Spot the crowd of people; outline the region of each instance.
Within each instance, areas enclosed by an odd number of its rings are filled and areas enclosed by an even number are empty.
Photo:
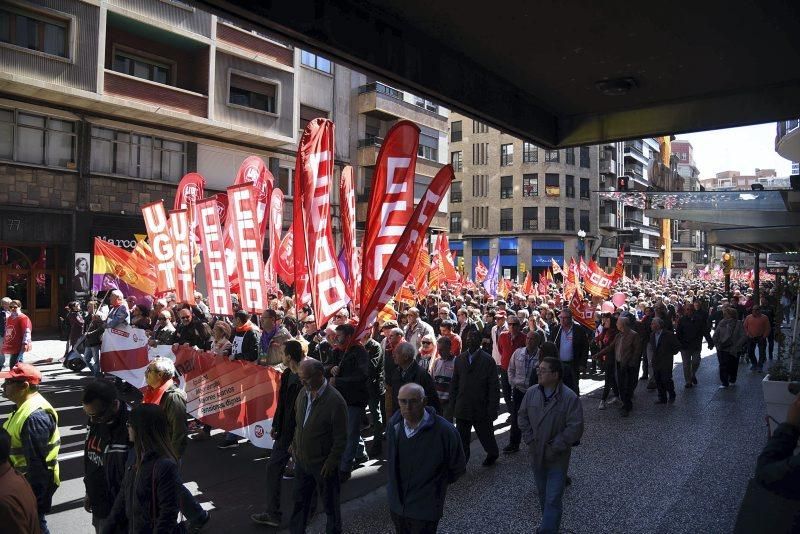
[[[68,304],[69,345],[79,347],[94,379],[85,388],[82,399],[89,426],[85,452],[86,509],[97,532],[171,532],[182,513],[187,531],[200,532],[211,518],[180,482],[180,460],[190,441],[212,439],[212,428],[189,420],[184,393],[174,385],[175,367],[169,358],[152,359],[146,374],[147,387],[140,403],[130,410],[113,383],[104,379],[100,360],[102,331],[127,324],[145,330],[152,346],[185,344],[214,353],[217,357],[274,367],[282,372],[271,433],[274,443],[267,465],[265,510],[250,517],[255,523],[277,527],[288,517],[292,533],[305,532],[318,493],[325,508],[328,532],[341,532],[340,488],[367,459],[384,457],[388,464],[388,504],[397,532],[435,532],[443,513],[446,488],[463,474],[470,457],[470,437],[473,429],[485,453],[481,464],[489,469],[499,457],[529,447],[542,514],[540,533],[558,532],[571,448],[582,440],[584,404],[580,401],[580,378],[590,376],[604,381],[599,410],[618,405],[621,418],[629,416],[643,397],[634,395],[639,383],[656,392],[656,405],[677,402],[672,358],[681,353],[683,386],[688,396],[697,383],[703,343],[717,351],[721,389],[736,385],[740,357],[748,360],[751,372],[763,372],[765,363],[775,357],[781,323],[795,313],[792,290],[764,283],[757,303],[752,288],[742,285],[725,295],[720,283],[687,279],[636,281],[627,279],[616,287],[627,299],[619,307],[595,298],[594,330],[576,322],[558,284],[551,284],[547,295],[524,295],[516,287],[503,298],[491,298],[482,288],[451,291],[444,287],[408,306],[395,303],[396,317],[373,325],[369,338],[355,339],[356,310],[341,308],[321,330],[309,305],[297,308],[292,297],[271,294],[270,307],[257,317],[241,309],[234,294],[234,316],[213,316],[199,293],[195,305],[180,304],[173,298],[137,299],[112,290],[104,301]],[[10,437],[10,465],[26,477],[35,497],[37,525],[47,533],[45,516],[58,481],[57,414],[37,390],[42,374],[22,360],[30,347],[30,320],[24,321],[19,302],[3,299],[0,326],[5,334],[2,354],[9,357],[10,371],[1,373],[4,395],[18,407],[4,426]],[[493,427],[501,411],[501,398],[510,418],[509,442],[501,451]],[[281,510],[281,480],[293,477],[293,509]],[[221,450],[240,446],[240,437],[226,432],[217,445]],[[16,453],[22,433],[39,445]],[[0,463],[5,438],[0,434]]]

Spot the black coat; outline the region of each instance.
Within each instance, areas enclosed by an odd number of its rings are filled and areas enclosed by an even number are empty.
[[[658,369],[671,374],[673,363],[673,357],[681,350],[681,345],[675,334],[669,330],[663,329],[657,345],[656,343],[656,333],[652,333],[649,341],[652,352],[652,365],[654,369]]]
[[[366,350],[363,345],[354,344],[341,356],[338,375],[335,377],[334,386],[345,400],[348,406],[366,407],[369,399],[367,384],[369,373],[369,358]],[[340,352],[337,348],[334,352]]]
[[[195,346],[202,350],[207,350],[210,346],[211,330],[207,323],[202,323],[194,318],[188,325],[178,324],[176,330],[174,337],[174,343],[182,344],[187,343],[191,346]]]
[[[471,421],[495,421],[499,408],[499,390],[497,368],[495,361],[489,354],[482,350],[478,350],[474,354],[470,365],[468,352],[464,352],[455,359],[454,371],[451,381],[448,410],[451,413],[444,415]]]
[[[88,423],[88,432],[84,445],[84,486],[94,515],[101,518],[108,517],[117,496],[121,489],[126,470],[126,466],[133,447],[128,438],[127,425],[129,411],[125,402],[120,400],[120,410],[110,423]]]
[[[385,391],[384,356],[383,350],[380,343],[370,337],[364,345],[369,358],[369,375],[367,385],[371,394],[383,395]]]
[[[297,375],[287,368],[282,372],[277,406],[273,422],[273,426],[276,430],[276,441],[288,447],[293,439],[296,422],[294,410],[297,396],[302,387]]]
[[[392,387],[393,406],[392,415],[399,410],[398,395],[401,387],[408,383],[416,383],[423,387],[427,400],[427,406],[432,407],[437,413],[441,415],[441,407],[438,395],[435,388],[435,382],[426,369],[425,369],[415,362],[404,372],[400,366],[394,367],[388,383]]]
[[[681,316],[677,323],[676,334],[681,344],[681,350],[700,350],[701,348],[705,326],[702,320],[694,314],[687,316],[685,315]]]
[[[586,329],[577,323],[573,323],[572,329],[573,331],[573,337],[572,341],[573,345],[573,364],[579,369],[585,367],[588,358],[589,346],[589,341]],[[562,329],[560,323],[554,335],[551,329],[551,340],[556,344],[556,346],[560,355],[560,350]]]
[[[147,453],[144,457],[138,471],[134,465],[128,468],[122,486],[122,490],[117,496],[112,509],[102,530],[101,534],[111,534],[115,532],[118,525],[127,519],[129,534],[171,534],[177,531],[179,502],[178,487],[182,484],[176,462],[170,458],[159,458],[153,453]]]

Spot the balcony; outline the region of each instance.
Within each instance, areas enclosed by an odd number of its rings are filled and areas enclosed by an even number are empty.
[[[601,228],[611,229],[615,229],[617,226],[617,217],[615,213],[611,213],[600,214],[599,224]]]
[[[778,154],[785,158],[795,162],[800,161],[800,120],[794,120],[782,121],[777,123],[777,133],[775,143],[775,149]]]
[[[393,121],[401,119],[407,119],[429,128],[444,132],[448,129],[447,119],[436,112],[409,102],[405,101],[406,96],[403,92],[378,82],[374,82],[360,87],[357,99],[357,112],[386,121]]]
[[[652,249],[648,247],[644,247],[640,245],[631,244],[629,246],[630,250],[629,251],[630,255],[635,256],[647,257],[652,258],[659,258],[661,255],[661,251]]]
[[[383,138],[372,135],[368,135],[364,138],[357,141],[357,154],[356,161],[357,165],[364,167],[370,167],[375,165],[381,146],[383,142]],[[445,165],[419,156],[417,158],[416,173],[424,176],[433,177]]]
[[[651,223],[644,223],[643,221],[634,219],[626,218],[625,222],[625,226],[627,227],[639,229],[644,234],[656,237],[660,236],[660,229]]]
[[[639,162],[643,164],[648,164],[648,158],[644,156],[643,150],[643,146],[641,142],[637,143],[626,143],[624,150],[624,154],[625,158],[632,159]]]
[[[608,158],[604,158],[599,160],[599,171],[601,175],[616,175],[616,161],[612,159]]]
[[[109,69],[104,69],[104,94],[138,101],[151,105],[155,108],[165,108],[198,117],[206,118],[208,110],[208,97],[204,95],[183,89],[150,81],[114,71]]]

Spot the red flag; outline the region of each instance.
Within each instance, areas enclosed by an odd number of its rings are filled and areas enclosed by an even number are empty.
[[[581,295],[576,291],[570,300],[569,307],[574,320],[586,328],[593,332],[595,328],[594,319],[594,311],[590,303],[584,301]]]
[[[364,305],[372,301],[378,283],[401,237],[409,226],[413,209],[414,197],[413,192],[420,128],[410,121],[400,121],[393,126],[386,135],[378,156],[373,177],[372,193],[369,204],[362,247],[363,253],[362,279],[360,299],[364,318]]]
[[[548,283],[553,281],[553,275],[549,269],[547,269],[545,273],[546,278],[548,282]]]
[[[477,262],[475,268],[475,284],[481,284],[485,279],[488,274],[488,269],[482,262],[478,257]]]
[[[336,262],[330,217],[330,183],[333,176],[334,162],[334,123],[327,119],[317,118],[308,123],[301,138],[296,161],[294,203],[295,209],[294,232],[294,255],[295,277],[306,267],[317,327],[321,329],[335,313],[347,305],[349,299]]]
[[[233,311],[228,282],[229,278],[226,269],[226,264],[224,256],[224,238],[221,228],[217,199],[211,197],[197,202],[197,212],[202,245],[209,307],[211,313],[215,315],[232,315]]]
[[[564,295],[567,300],[571,299],[576,290],[579,285],[580,279],[578,271],[578,267],[573,258],[571,257],[564,287]]]
[[[431,267],[431,262],[430,255],[424,245],[419,252],[416,263],[413,281],[418,291],[422,290],[423,286],[427,286],[428,274]]]
[[[580,257],[579,262],[578,269],[581,276],[585,278],[586,277],[589,270],[585,262],[584,261],[583,257]]]
[[[531,271],[528,271],[522,288],[522,291],[526,296],[532,293],[533,290],[532,273]]]
[[[612,278],[615,283],[619,281],[623,278],[624,274],[624,248],[620,247],[616,264],[614,270],[612,274]]]
[[[361,279],[356,250],[356,223],[355,194],[353,184],[353,170],[352,166],[346,166],[342,172],[339,185],[341,212],[343,256],[348,268],[349,276],[346,281],[347,294],[354,302],[358,302],[356,293],[360,286]]]
[[[413,213],[410,224],[403,232],[373,292],[369,301],[362,301],[361,315],[359,323],[356,329],[356,339],[360,338],[362,334],[373,324],[378,314],[397,292],[408,274],[413,267],[416,257],[423,245],[427,231],[454,177],[452,165],[446,165],[437,174],[429,186]]]
[[[272,192],[269,207],[269,228],[270,238],[269,242],[270,254],[268,261],[265,266],[266,286],[268,292],[277,292],[279,288],[277,277],[277,266],[281,241],[280,237],[283,221],[283,211],[284,197],[283,193],[279,188],[275,188]]]
[[[169,224],[175,256],[176,280],[175,292],[177,302],[186,303],[196,305],[194,294],[195,288],[192,258],[192,237],[190,233],[190,226],[188,209],[172,210],[169,215]]]
[[[561,274],[563,277],[563,271],[556,261],[552,258],[551,259],[551,265],[552,273],[555,274]]]
[[[205,180],[203,176],[195,172],[185,174],[179,183],[176,193],[173,210],[177,210],[184,209],[188,210],[187,214],[189,226],[193,237],[192,243],[199,242],[200,238],[196,209],[196,203],[204,197]]]
[[[541,295],[547,295],[548,289],[548,281],[544,273],[540,273],[539,277],[538,288],[538,293]]]
[[[157,293],[164,293],[174,290],[176,285],[175,277],[176,271],[174,246],[169,231],[167,215],[161,200],[141,207],[147,231],[153,252],[156,267],[157,281]]]
[[[444,269],[442,265],[442,257],[437,248],[434,249],[430,259],[430,269],[429,284],[431,289],[438,289],[442,282],[444,282]]]
[[[449,282],[457,281],[459,279],[449,247],[449,241],[447,235],[444,233],[440,233],[437,239],[438,250],[441,257],[441,264],[443,268],[444,275],[444,279]]]
[[[584,283],[586,291],[593,295],[607,300],[610,295],[610,291],[615,282],[612,277],[603,271],[592,259],[588,266],[587,273],[584,277]]]
[[[263,238],[259,235],[260,229],[257,219],[257,198],[258,192],[249,183],[227,187],[230,203],[229,227],[233,228],[233,243],[236,254],[236,264],[237,274],[240,290],[240,302],[242,309],[252,313],[261,313],[268,305],[264,276],[264,265],[262,247],[258,245],[263,242]]]
[[[290,285],[294,284],[293,242],[293,235],[290,230],[283,238],[279,245],[277,258],[275,267],[278,275],[286,284]]]

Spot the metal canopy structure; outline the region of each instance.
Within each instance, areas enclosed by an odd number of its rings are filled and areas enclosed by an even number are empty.
[[[537,2],[510,0],[496,4],[458,0],[298,0],[293,2],[252,0],[197,0],[198,4],[228,18],[287,37],[302,47],[361,70],[374,77],[433,100],[520,137],[547,147],[562,147],[746,125],[800,117],[800,34],[797,30],[800,2],[781,0],[735,0],[669,4],[649,3],[633,4],[625,0],[562,2]]]
[[[597,192],[601,197],[621,202],[626,205],[642,209],[648,217],[677,219],[686,222],[688,227],[706,231],[708,244],[751,253],[771,253],[800,251],[800,211],[795,209],[800,199],[800,192],[783,190],[765,191],[657,192]]]

